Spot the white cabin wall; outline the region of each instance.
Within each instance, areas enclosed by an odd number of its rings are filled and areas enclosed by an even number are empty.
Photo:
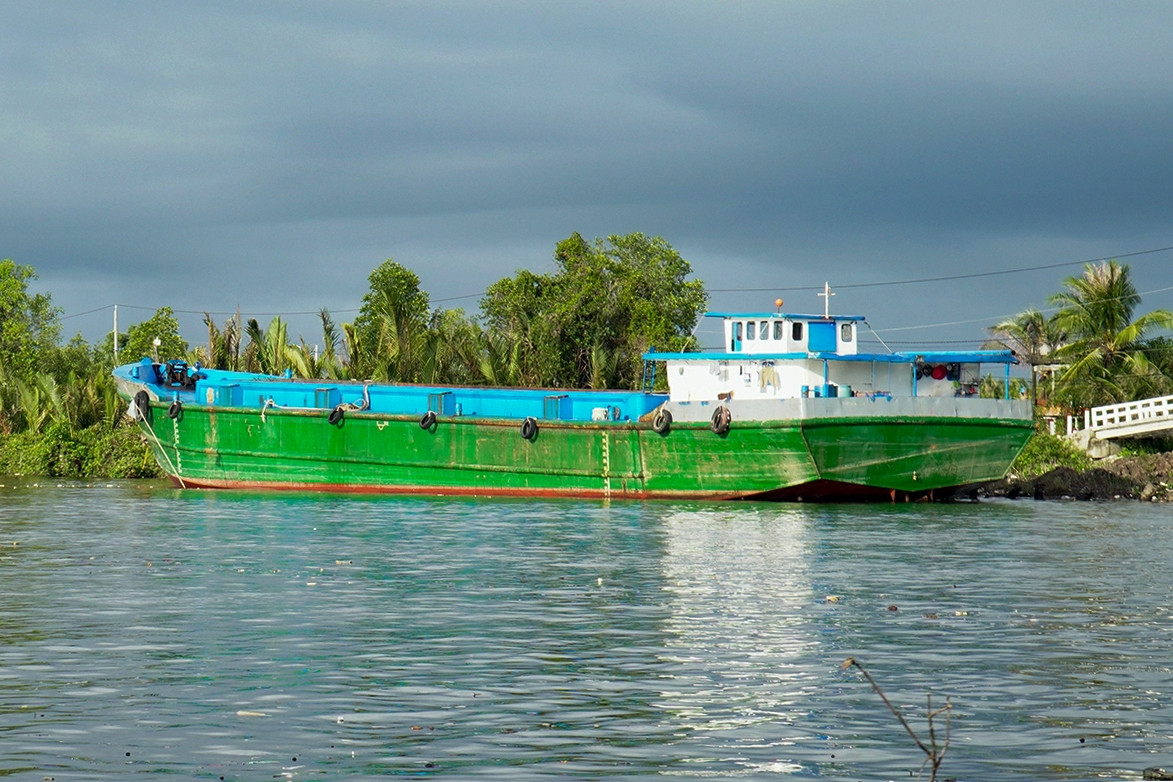
[[[828,379],[830,383],[840,386],[850,386],[853,392],[860,392],[887,391],[886,374],[882,382],[880,377],[873,378],[873,366],[877,371],[886,370],[884,365],[875,365],[869,362],[828,362]]]
[[[858,331],[856,323],[849,321],[837,322],[837,352],[841,355],[856,355],[858,351],[857,347],[858,343]],[[847,341],[843,338],[846,333]]]
[[[827,322],[819,320],[772,318],[743,318],[726,318],[723,323],[724,341],[723,351],[756,354],[807,352],[809,348],[809,333],[811,323]],[[855,355],[858,351],[858,323],[854,321],[835,321],[836,352],[841,355]],[[794,324],[801,326],[799,339],[794,338]],[[776,323],[781,323],[779,339],[774,337]],[[753,339],[749,338],[750,324],[753,324]],[[762,338],[764,325],[766,337]],[[740,349],[735,348],[739,341]]]
[[[882,367],[877,366],[877,385],[881,388],[877,390],[883,390],[895,396],[912,396],[915,369],[909,364],[888,364]],[[880,381],[881,372],[884,377],[884,382]]]
[[[822,361],[787,361],[755,360],[748,358],[741,361],[724,361],[675,359],[667,361],[667,377],[671,401],[713,401],[731,393],[738,399],[772,399],[800,397],[802,387],[814,388],[823,384]]]
[[[812,396],[824,384],[823,361],[816,359],[757,359],[747,356],[741,360],[671,359],[665,363],[670,396],[673,401],[714,401],[732,394],[737,399],[787,399],[801,397],[804,385]],[[864,361],[827,361],[827,382],[838,387],[849,386],[855,394],[885,393],[898,397],[912,396],[915,370],[912,364]],[[968,386],[976,386],[980,379],[980,365],[962,364],[960,383],[946,379],[922,378],[916,381],[915,392],[918,397],[951,397],[961,395]]]

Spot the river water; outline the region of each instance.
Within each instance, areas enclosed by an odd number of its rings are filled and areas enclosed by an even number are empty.
[[[860,662],[927,745],[926,705],[953,707],[933,720],[939,747],[947,745],[940,776],[968,780],[1137,779],[1145,766],[1173,766],[1173,518],[1163,505],[993,501],[947,505],[810,505],[489,501],[194,492],[148,483],[55,484],[0,477],[0,776],[21,780],[97,780],[160,775],[183,780],[373,779],[399,775],[448,779],[620,779],[643,776],[725,779],[914,779],[925,757],[848,657]]]

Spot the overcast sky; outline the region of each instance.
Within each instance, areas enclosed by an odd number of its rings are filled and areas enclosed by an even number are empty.
[[[986,325],[1031,306],[1040,307],[1086,259],[1128,256],[1144,309],[1173,308],[1173,250],[1144,252],[1173,246],[1173,2],[680,2],[391,2],[8,0],[0,5],[0,255],[37,269],[36,289],[64,309],[64,332],[99,339],[118,303],[121,329],[167,304],[180,312],[185,336],[200,339],[202,311],[269,318],[282,313],[311,344],[321,335],[311,314],[326,306],[343,322],[353,318],[373,269],[390,257],[417,272],[434,305],[475,311],[485,286],[522,268],[550,272],[554,244],[576,231],[588,238],[638,231],[663,237],[681,253],[711,292],[713,309],[768,309],[779,295],[789,311],[822,311],[813,288],[832,283],[834,311],[865,315],[888,342],[978,340]],[[1015,270],[1034,271],[873,287],[865,285]]]

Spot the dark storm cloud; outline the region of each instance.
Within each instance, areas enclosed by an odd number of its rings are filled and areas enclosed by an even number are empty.
[[[1171,153],[1173,7],[1164,4],[879,2],[875,3],[201,3],[7,3],[0,12],[0,125],[6,186],[0,200],[0,255],[35,266],[55,300],[71,313],[116,302],[202,311],[293,312],[357,307],[371,269],[390,256],[415,269],[433,297],[472,309],[485,285],[520,268],[549,269],[552,245],[575,230],[589,236],[638,231],[665,236],[715,291],[909,279],[957,271],[1033,266],[1170,245]],[[944,303],[906,312],[896,296],[846,288],[835,303],[898,326],[958,319],[956,296],[980,319],[1040,305],[1070,270],[952,285]],[[1136,261],[1140,287],[1170,284],[1162,262]],[[715,304],[737,306],[739,293],[716,293]]]

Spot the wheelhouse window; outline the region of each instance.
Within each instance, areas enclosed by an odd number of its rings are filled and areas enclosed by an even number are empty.
[[[803,322],[792,322],[791,338],[793,341],[800,342],[803,340]]]
[[[755,331],[756,323],[752,321],[746,322],[746,340],[755,340]]]
[[[780,340],[784,339],[785,330],[785,321],[778,320],[773,322],[773,340]]]
[[[758,327],[759,339],[766,340],[770,340],[768,325],[768,321],[760,321]]]
[[[853,325],[850,323],[842,323],[840,326],[840,341],[844,343],[850,343],[853,339]]]
[[[742,338],[743,324],[739,321],[735,321],[733,324],[733,336],[732,343],[730,346],[730,351],[734,352],[738,350]]]

